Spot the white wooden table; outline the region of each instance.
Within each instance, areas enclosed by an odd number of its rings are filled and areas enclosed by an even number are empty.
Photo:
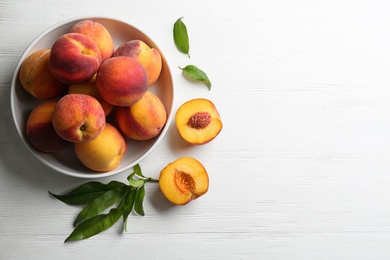
[[[225,1],[221,0],[205,1],[78,1],[1,1],[0,6],[0,158],[0,259],[301,259],[390,259],[390,2],[339,0],[317,1]],[[74,243],[62,243],[72,230],[72,223],[80,208],[68,206],[50,197],[48,191],[61,193],[86,181],[57,173],[40,163],[28,151],[16,133],[10,110],[10,84],[16,65],[24,50],[37,35],[54,24],[68,18],[87,15],[117,18],[138,26],[154,39],[164,51],[171,63],[176,87],[176,108],[183,102],[196,97],[206,97],[215,103],[222,117],[224,128],[218,137],[207,145],[192,147],[181,142],[173,123],[164,141],[140,164],[145,174],[156,178],[166,164],[183,155],[196,157],[204,164],[210,175],[210,190],[205,196],[183,207],[173,206],[163,197],[157,184],[148,184],[144,208],[147,216],[130,215],[127,233],[121,233],[121,221],[105,232],[87,240]],[[177,51],[172,38],[173,23],[183,15],[190,36],[191,60]],[[207,72],[213,84],[211,92],[204,86],[188,82],[176,68],[190,63],[197,65]],[[127,172],[99,181],[126,180]]]

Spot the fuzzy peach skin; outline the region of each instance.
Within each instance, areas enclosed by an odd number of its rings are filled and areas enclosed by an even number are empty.
[[[199,161],[191,157],[181,157],[175,161],[168,164],[165,168],[161,170],[159,180],[159,185],[162,192],[168,200],[177,205],[184,205],[194,200],[207,193],[209,186],[209,179],[207,171]]]
[[[49,60],[49,67],[51,72],[56,79],[66,84],[78,84],[90,80],[96,73],[102,61],[101,53],[96,43],[89,37],[80,33],[68,33],[61,36],[56,40],[51,49],[51,54]]]
[[[98,90],[103,99],[115,106],[130,106],[134,104],[142,98],[148,88],[148,79],[145,70],[139,62],[132,58],[124,56],[120,56],[116,57],[113,57],[105,61],[100,67],[97,73],[96,84]]]
[[[22,63],[21,67],[19,71],[19,78],[20,82],[24,89],[30,93],[33,97],[40,99],[47,99],[54,98],[59,96],[65,92],[67,86],[56,79],[52,74],[49,69],[49,65],[50,49],[43,49],[34,52],[27,57]]]
[[[91,96],[97,99],[100,103],[105,113],[106,117],[110,114],[113,109],[113,105],[110,104],[103,99],[100,95],[97,89],[96,84],[96,78],[95,76],[90,80],[88,81],[83,83],[70,85],[68,89],[68,94],[86,94]]]
[[[69,32],[74,33],[80,33],[90,37],[97,45],[100,51],[102,58],[102,62],[106,60],[111,57],[114,51],[114,43],[111,35],[104,25],[101,24],[101,23],[89,20],[83,20],[78,22],[72,26]]]
[[[42,152],[51,153],[57,152],[67,147],[70,144],[62,138],[56,133],[52,124],[52,114],[56,105],[56,101],[45,101],[34,108],[30,114],[27,121],[26,128],[26,134],[28,139],[33,146],[37,149]]]
[[[127,144],[122,134],[111,124],[107,123],[105,127],[101,133],[98,137],[91,141],[78,143],[75,144],[75,151],[77,156],[82,163],[88,168],[94,171],[103,172],[109,171],[115,169],[120,163],[127,149]]]
[[[52,120],[53,126],[58,135],[59,135],[67,141],[76,143],[84,141],[90,141],[97,137],[103,129],[106,123],[106,119],[104,111],[99,101],[91,96],[83,94],[67,94],[58,101],[53,111]]]
[[[140,62],[145,69],[147,73],[148,77],[148,86],[153,85],[157,80],[161,72],[162,68],[162,60],[161,55],[157,49],[149,47],[146,43],[140,40],[132,40],[124,43],[115,50],[113,56],[128,56],[133,58]]]
[[[126,136],[132,139],[139,140],[148,140],[153,138],[157,136],[161,131],[166,122],[167,116],[165,108],[163,104],[159,98],[151,92],[147,91],[140,101],[129,107],[118,107],[115,113],[115,117],[118,127],[124,134]]]

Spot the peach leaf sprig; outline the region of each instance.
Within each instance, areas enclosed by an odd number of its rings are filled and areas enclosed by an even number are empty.
[[[61,201],[69,205],[75,206],[84,205],[84,207],[77,216],[73,224],[75,228],[71,234],[65,240],[65,242],[80,240],[89,238],[100,233],[109,228],[123,216],[124,230],[127,233],[127,222],[129,214],[133,211],[139,215],[144,216],[143,202],[145,195],[145,184],[150,181],[153,182],[158,182],[158,180],[143,175],[139,163],[133,167],[133,171],[128,177],[129,184],[116,181],[112,181],[107,184],[95,181],[85,183],[63,195],[52,194],[49,190],[49,194]],[[109,209],[108,213],[101,213]]]

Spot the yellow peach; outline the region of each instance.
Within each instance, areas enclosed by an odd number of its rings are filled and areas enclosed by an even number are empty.
[[[212,140],[219,134],[221,130],[223,125],[219,114],[214,104],[209,100],[202,98],[197,98],[186,102],[181,105],[177,111],[175,117],[176,122],[176,126],[178,130],[180,135],[183,139],[189,143],[194,144],[203,144],[208,142]]]
[[[67,141],[76,143],[79,142],[92,140],[98,136],[106,124],[106,119],[104,111],[99,101],[91,96],[83,94],[67,94],[58,101],[53,111],[52,120],[53,126],[58,135],[59,135]]]
[[[117,48],[113,55],[114,56],[128,56],[133,58],[137,60],[144,67],[146,72],[148,76],[148,86],[153,85],[157,80],[161,72],[162,68],[162,60],[160,52],[157,49],[149,47],[146,43],[140,40],[132,40],[122,44],[122,45]]]
[[[83,34],[77,33],[68,33],[61,36],[56,40],[51,49],[51,53],[49,59],[49,68],[54,77],[65,84],[78,84],[90,80],[98,70],[102,60],[99,48],[91,38]]]
[[[107,123],[105,127],[98,137],[91,141],[83,142],[75,144],[75,151],[78,158],[86,167],[94,171],[100,172],[104,172],[112,170],[116,168],[120,163],[127,149],[127,144],[122,134],[111,124]]]
[[[203,195],[208,191],[209,185],[209,178],[206,170],[202,164],[197,160],[191,157],[182,157],[170,163],[160,172],[159,185],[162,192],[168,200],[177,205],[183,205]]]
[[[113,57],[102,63],[97,73],[96,84],[98,90],[103,99],[115,106],[130,106],[139,101],[148,89],[148,81],[146,71],[139,62],[132,58],[123,56],[116,57]]]
[[[118,127],[124,134],[126,136],[132,139],[139,140],[148,140],[153,138],[157,136],[161,131],[166,122],[167,116],[166,111],[164,105],[158,97],[154,94],[148,91],[147,91],[140,101],[129,107],[118,107],[115,113],[115,117]]]
[[[51,153],[59,151],[63,149],[69,145],[69,142],[66,141],[57,134],[52,124],[52,115],[57,102],[54,101],[46,101],[34,107],[27,120],[26,129],[26,134],[28,139],[33,146],[40,151],[48,153]]]
[[[80,33],[90,37],[97,45],[100,51],[102,58],[102,63],[106,60],[111,57],[114,51],[114,43],[111,35],[104,25],[98,22],[89,20],[83,20],[78,22],[72,26],[69,32],[74,33]]]
[[[43,49],[34,52],[27,57],[22,63],[19,73],[19,78],[22,86],[26,90],[34,97],[40,99],[45,99],[54,98],[59,96],[65,92],[67,86],[56,79],[52,74],[49,69],[49,65],[50,49]]]
[[[86,82],[77,84],[70,85],[68,89],[68,94],[84,94],[89,95],[97,99],[100,103],[105,113],[106,117],[110,114],[113,109],[113,105],[110,104],[103,99],[99,93],[96,86],[96,77],[95,75],[92,79]]]

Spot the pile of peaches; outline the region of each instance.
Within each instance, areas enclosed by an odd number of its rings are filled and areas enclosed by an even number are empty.
[[[148,90],[159,77],[162,67],[162,58],[158,50],[150,47],[144,42],[140,40],[132,40],[124,43],[115,50],[114,43],[109,31],[100,23],[89,20],[83,20],[74,24],[69,31],[56,39],[51,48],[36,51],[29,55],[22,63],[19,73],[19,79],[24,89],[37,99],[42,100],[31,112],[28,118],[26,126],[26,135],[31,144],[39,151],[49,153],[58,152],[73,143],[77,157],[87,168],[97,172],[105,172],[116,168],[121,161],[127,149],[126,137],[137,140],[150,140],[159,134],[166,122],[167,115],[164,105],[158,97]],[[110,114],[114,120],[106,120]]]

